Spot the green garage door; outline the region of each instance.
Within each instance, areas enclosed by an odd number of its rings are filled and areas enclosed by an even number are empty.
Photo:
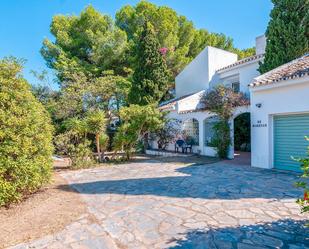
[[[291,156],[296,157],[302,157],[306,156],[307,148],[309,144],[304,138],[305,136],[309,136],[309,114],[304,114],[300,115],[293,115],[275,116],[274,119],[274,167],[278,169],[288,170],[295,171],[300,171],[300,164],[297,162],[291,159]]]

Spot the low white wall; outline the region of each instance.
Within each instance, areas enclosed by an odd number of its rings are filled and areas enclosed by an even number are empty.
[[[215,147],[205,146],[204,147],[204,155],[212,157],[217,157],[217,151]]]
[[[303,78],[274,83],[268,86],[264,86],[256,87],[251,89],[251,162],[252,166],[263,168],[273,168],[273,115],[285,114],[304,113],[309,112],[309,75]],[[256,104],[261,104],[261,108],[257,108]]]

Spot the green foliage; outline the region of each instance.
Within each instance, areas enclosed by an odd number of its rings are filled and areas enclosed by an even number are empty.
[[[251,125],[250,122],[250,113],[245,113],[240,115],[234,119],[234,146],[235,150],[246,151],[250,151],[250,137],[251,139],[250,130]]]
[[[131,82],[126,78],[118,75],[114,75],[110,70],[109,72],[104,72],[104,76],[97,78],[92,82],[90,90],[91,99],[93,100],[93,104],[88,102],[88,106],[99,108],[105,110],[109,109],[112,112],[118,114],[120,107],[126,105],[131,87]]]
[[[238,55],[238,59],[241,59],[246,58],[252,56],[256,54],[256,51],[255,47],[250,48],[244,49],[243,50],[235,48],[233,49],[230,50]]]
[[[227,87],[220,85],[215,88],[207,92],[203,98],[203,102],[206,110],[218,114],[219,121],[215,124],[213,128],[214,132],[214,136],[211,143],[214,147],[217,147],[218,155],[221,158],[227,158],[229,145],[231,144],[230,133],[229,121],[233,114],[234,109],[239,106],[249,105],[249,100],[241,93],[235,93],[232,88]]]
[[[87,112],[84,118],[75,117],[67,119],[63,122],[63,126],[65,130],[65,132],[58,135],[55,140],[55,143],[58,153],[68,155],[72,157],[73,167],[75,167],[75,165],[84,163],[87,168],[88,162],[93,163],[89,160],[91,151],[89,145],[90,147],[90,143],[87,139],[87,135],[91,134],[95,135],[95,142],[97,149],[99,160],[101,160],[101,148],[105,147],[108,140],[104,141],[107,135],[104,134],[106,127],[106,120],[104,112],[97,110]],[[82,162],[76,162],[79,158]],[[101,140],[103,143],[101,147],[100,142]]]
[[[71,160],[71,166],[73,169],[88,168],[95,164],[94,163],[92,155],[92,151],[90,149],[90,143],[92,143],[88,140],[84,140],[83,142],[79,143],[74,146],[71,143],[69,147],[69,152],[68,154]]]
[[[106,121],[104,112],[103,112],[99,110],[94,110],[96,111],[89,111],[86,115],[85,121],[87,125],[87,129],[89,133],[96,134],[101,134],[106,128]]]
[[[223,85],[218,85],[218,86],[211,90],[207,92],[203,98],[202,102],[204,103],[205,107],[205,109],[215,113],[222,119],[227,120],[232,116],[235,107],[241,106],[248,105],[250,104],[248,98],[242,93],[235,93],[232,88],[228,87],[226,87]]]
[[[153,132],[163,127],[163,114],[155,106],[151,105],[143,106],[135,105],[131,105],[128,107],[124,107],[120,109],[120,116],[122,123],[117,132],[114,139],[114,149],[119,151],[124,150],[126,154],[126,158],[129,160],[138,142],[151,132]]]
[[[301,163],[301,168],[303,171],[303,173],[301,177],[304,178],[304,181],[300,181],[296,183],[296,186],[304,189],[304,194],[303,198],[299,198],[297,201],[297,202],[301,207],[302,212],[309,212],[309,188],[307,179],[309,178],[309,146],[308,149],[308,156],[304,158],[295,159]],[[306,140],[309,141],[309,138],[307,137],[306,136]]]
[[[176,140],[176,138],[181,132],[181,128],[180,121],[176,119],[169,119],[165,117],[164,118],[163,123],[164,121],[164,126],[161,128],[157,130],[152,134],[154,139],[156,139],[157,140],[158,148],[164,150],[165,150],[169,143]]]
[[[211,145],[214,147],[216,147],[219,159],[220,158],[227,158],[229,147],[231,143],[230,133],[230,129],[229,124],[227,121],[228,120],[219,120],[219,121],[215,123],[213,127],[214,133],[214,135],[211,141]]]
[[[0,206],[7,205],[12,202],[20,200],[26,194],[34,192],[50,179],[52,163],[52,154],[53,150],[52,143],[52,134],[53,130],[48,113],[44,109],[42,105],[36,99],[31,92],[30,87],[21,74],[22,67],[21,62],[13,58],[0,59]]]
[[[108,148],[109,144],[109,137],[106,133],[102,133],[101,135],[100,133],[99,139],[100,145],[100,149],[101,151],[105,151]]]
[[[54,37],[54,42],[47,39],[44,40],[41,52],[48,66],[55,70],[60,86],[59,95],[57,99],[57,103],[54,107],[55,122],[60,123],[65,119],[77,116],[83,117],[88,110],[99,109],[106,111],[113,108],[117,111],[126,101],[130,86],[129,81],[125,78],[130,75],[131,71],[127,68],[126,55],[128,48],[126,33],[117,27],[111,17],[102,14],[91,6],[84,9],[79,16],[72,15],[70,16],[58,15],[54,16],[51,25],[51,32]]]
[[[88,126],[85,120],[81,119],[77,117],[72,117],[74,118],[69,118],[64,121],[63,124],[64,128],[68,131],[71,131],[75,136],[78,142],[82,137],[86,137],[86,135],[88,131]]]
[[[146,22],[137,45],[136,52],[137,61],[135,70],[133,76],[132,88],[130,94],[130,103],[144,105],[158,103],[166,93],[168,89],[169,77],[169,73],[163,56],[159,50],[160,48],[159,43],[154,33],[150,23]]]
[[[266,34],[267,38],[266,51],[264,62],[260,64],[259,72],[263,73],[267,72],[279,66],[305,54],[309,51],[309,0],[272,0],[274,6],[269,17],[271,18],[267,28]]]
[[[55,38],[55,43],[45,38],[41,52],[49,67],[56,69],[59,79],[66,79],[66,73],[79,72],[83,73],[88,76],[101,76],[103,71],[112,69],[121,71],[120,65],[122,65],[123,56],[127,48],[127,38],[125,32],[114,26],[114,21],[108,16],[102,14],[89,5],[79,16],[70,16],[58,15],[54,16],[51,25],[51,32]]]
[[[172,73],[174,77],[195,57],[207,46],[213,46],[235,52],[242,58],[244,51],[235,49],[233,45],[233,40],[223,34],[211,33],[204,29],[196,29],[191,21],[190,21],[185,17],[180,15],[174,10],[166,6],[158,6],[147,1],[139,1],[136,6],[127,5],[119,10],[116,15],[116,25],[126,32],[130,44],[136,43],[143,29],[143,26],[146,21],[151,23],[153,27],[161,48],[167,48],[166,60],[169,69]],[[246,53],[246,55],[252,55],[252,53]]]
[[[205,30],[196,30],[192,22],[177,14],[173,9],[163,6],[159,7],[146,1],[141,1],[135,7],[129,6],[123,7],[116,15],[116,25],[110,17],[101,13],[90,6],[84,9],[80,15],[55,15],[49,28],[55,39],[51,40],[45,38],[41,52],[48,66],[55,70],[60,86],[60,90],[56,92],[49,89],[45,86],[34,89],[36,95],[51,114],[53,122],[57,128],[57,132],[61,132],[61,124],[63,120],[77,116],[83,116],[90,109],[100,109],[117,116],[121,106],[127,105],[129,92],[131,92],[131,102],[147,104],[168,97],[171,93],[166,90],[173,87],[173,79],[168,77],[167,71],[175,76],[207,45],[214,46],[233,51],[232,39],[222,34],[209,33]],[[148,56],[141,54],[146,51],[139,49],[140,39],[147,22],[153,29],[151,43],[155,46],[149,46]],[[32,72],[42,82],[48,81],[46,72],[39,73]],[[132,68],[136,69],[135,78],[135,89],[131,91]],[[150,65],[144,73],[141,69],[148,57]],[[134,96],[140,87],[143,96]],[[159,49],[164,55],[160,56]],[[153,63],[158,63],[157,68]],[[139,78],[144,80],[139,82]]]
[[[54,141],[55,146],[57,154],[69,156],[71,160],[71,167],[74,169],[83,168],[87,168],[95,163],[93,161],[92,151],[90,150],[90,146],[91,142],[87,139],[84,133],[78,128],[82,122],[73,119],[68,122],[70,125],[66,127],[67,129],[66,131],[55,136]],[[73,126],[75,124],[78,126]]]
[[[94,111],[88,112],[85,120],[87,125],[88,131],[90,133],[95,135],[96,146],[99,160],[100,161],[102,160],[101,155],[100,137],[103,132],[105,131],[106,127],[106,121],[104,112],[100,111],[101,110],[98,110]]]
[[[44,107],[49,113],[52,119],[54,125],[58,124],[57,123],[57,116],[56,118],[57,110],[58,106],[59,92],[52,89],[51,87],[42,85],[33,85],[31,88],[31,90],[34,96],[42,103]]]
[[[215,47],[234,52],[237,52],[235,51],[231,51],[234,50],[232,38],[228,37],[223,34],[214,33],[210,33],[206,30],[205,29],[201,29],[199,30],[195,30],[194,34],[194,38],[191,44],[190,45],[189,55],[192,59],[196,57],[206,46],[211,46]]]

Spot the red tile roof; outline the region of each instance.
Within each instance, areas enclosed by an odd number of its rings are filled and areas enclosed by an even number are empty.
[[[248,62],[263,58],[264,56],[264,54],[260,54],[258,55],[254,55],[237,61],[236,62],[224,67],[217,70],[217,72],[220,71],[232,68],[242,64],[244,64]]]
[[[270,84],[295,78],[300,78],[309,75],[309,54],[305,54],[305,55],[290,62],[276,68],[266,73],[255,78],[253,82],[249,86],[253,87]]]

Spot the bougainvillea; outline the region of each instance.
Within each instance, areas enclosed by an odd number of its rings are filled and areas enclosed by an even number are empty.
[[[215,88],[208,91],[205,95],[202,100],[206,110],[217,114],[220,120],[216,122],[213,128],[214,130],[214,135],[211,142],[212,145],[217,148],[217,153],[220,158],[226,158],[228,154],[228,150],[231,143],[229,121],[233,114],[235,108],[240,106],[249,105],[249,101],[244,94],[240,93],[235,93],[232,88],[227,87],[220,85]]]
[[[162,48],[159,49],[159,50],[162,55],[166,55],[168,51],[168,48],[164,47]]]

